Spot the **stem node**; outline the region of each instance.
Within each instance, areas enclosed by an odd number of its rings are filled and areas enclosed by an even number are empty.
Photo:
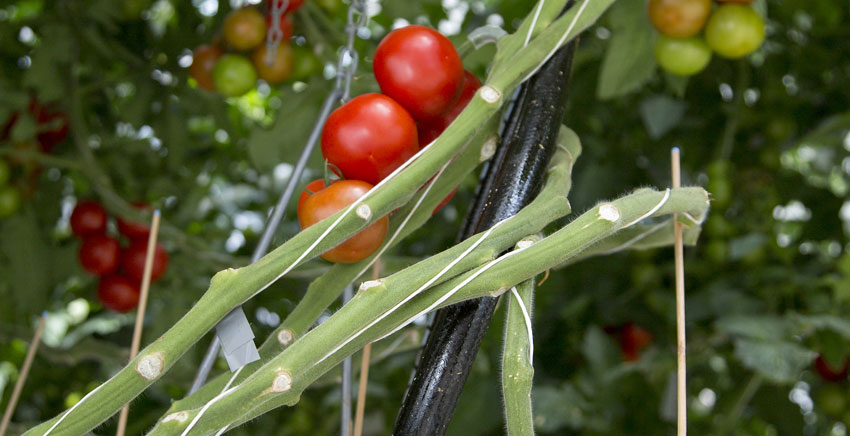
[[[293,342],[294,338],[294,333],[289,329],[282,329],[277,335],[278,342],[283,346],[287,346]]]
[[[357,207],[356,212],[357,216],[365,220],[369,220],[371,218],[372,214],[371,208],[367,205],[366,204],[362,204]]]
[[[292,386],[292,378],[289,372],[285,371],[281,371],[274,379],[270,391],[274,393],[281,393],[286,392],[290,390]]]
[[[140,359],[136,367],[137,373],[143,378],[147,380],[154,380],[160,376],[164,366],[164,357],[162,352],[155,352],[157,353],[150,354]]]
[[[484,85],[479,92],[481,97],[486,103],[491,104],[496,104],[500,102],[502,93],[499,90],[492,86],[488,85]]]
[[[612,222],[618,221],[620,217],[620,212],[618,208],[614,204],[610,203],[605,203],[600,205],[598,210],[600,219]]]

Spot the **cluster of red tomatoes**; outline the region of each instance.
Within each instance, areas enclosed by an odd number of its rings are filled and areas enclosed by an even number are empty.
[[[711,0],[650,0],[648,6],[649,19],[660,34],[655,42],[654,53],[659,65],[664,69],[677,75],[688,76],[702,71],[708,64],[712,55],[712,51],[725,58],[738,58],[748,55],[760,47],[765,37],[765,23],[761,16],[749,5],[754,0],[717,0],[720,4],[714,8]],[[704,30],[703,36],[698,35]]]
[[[18,159],[12,159],[8,161],[0,160],[0,218],[11,216],[20,208],[22,196],[34,189],[36,177],[41,169],[34,161],[30,161]],[[30,140],[14,143],[15,149],[38,151],[45,153],[50,153],[61,142],[67,137],[69,127],[68,116],[63,112],[52,109],[32,98],[29,104],[28,111],[29,115],[35,123],[35,136]],[[12,131],[21,118],[20,114],[14,113],[0,131],[0,140],[5,140],[15,136]],[[12,183],[13,174],[18,179],[18,183]]]
[[[222,34],[223,44],[219,42],[198,46],[193,52],[193,61],[189,69],[189,73],[201,88],[215,90],[226,96],[239,96],[254,88],[258,78],[270,84],[278,84],[288,79],[301,80],[312,74],[319,66],[320,62],[310,50],[290,43],[294,28],[290,13],[296,10],[302,5],[304,0],[289,0],[278,26],[282,36],[270,64],[266,36],[273,23],[271,11],[264,16],[256,7],[245,7],[232,11],[224,20]],[[282,9],[284,0],[275,0]],[[302,68],[295,68],[295,64],[301,64]],[[228,49],[223,51],[222,46]]]
[[[123,250],[118,239],[112,237],[107,234],[107,213],[101,205],[93,201],[81,201],[76,206],[70,218],[71,231],[82,240],[79,251],[79,262],[86,271],[101,277],[98,287],[98,296],[104,306],[115,311],[128,312],[137,306],[140,292],[139,286],[142,281],[149,233],[149,228],[144,224],[117,218],[117,230],[130,242]],[[152,282],[158,280],[166,271],[169,261],[168,252],[158,243],[155,250],[151,278]],[[143,203],[135,206],[144,208]]]
[[[412,25],[391,31],[377,47],[373,60],[373,72],[383,94],[371,93],[353,98],[330,114],[323,129],[321,140],[322,153],[329,165],[345,179],[326,183],[321,179],[310,182],[300,196],[298,204],[298,217],[302,230],[350,205],[438,136],[458,115],[472,98],[481,84],[475,76],[464,70],[460,57],[452,43],[439,32],[424,26]],[[388,219],[384,217],[321,256],[331,262],[352,263],[364,259],[380,247],[387,233]],[[451,193],[435,211],[450,199]]]

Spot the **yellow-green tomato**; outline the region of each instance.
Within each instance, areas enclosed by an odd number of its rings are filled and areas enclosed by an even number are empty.
[[[213,81],[217,90],[226,96],[232,97],[242,95],[256,86],[257,73],[252,63],[244,56],[232,54],[225,54],[217,61],[213,70]]]
[[[765,23],[761,16],[749,5],[728,3],[717,7],[711,15],[705,28],[705,37],[708,44],[715,52],[724,57],[731,58],[738,58],[748,55],[760,47],[765,37]]]
[[[665,70],[681,76],[689,76],[697,73],[703,70],[708,64],[711,58],[711,49],[700,37],[674,38],[658,35],[654,47],[654,52],[656,59],[661,67]]]

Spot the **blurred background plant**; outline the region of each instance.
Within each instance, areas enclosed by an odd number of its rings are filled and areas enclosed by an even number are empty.
[[[309,1],[288,15],[294,27],[291,76],[275,86],[261,79],[236,98],[203,89],[188,73],[195,47],[215,41],[227,14],[248,4],[238,0],[74,0],[9,0],[0,5],[0,125],[5,125],[0,144],[0,376],[1,408],[5,406],[39,313],[49,310],[44,340],[14,419],[13,434],[70,406],[126,363],[133,316],[106,310],[97,296],[97,278],[86,273],[77,260],[80,241],[73,237],[69,220],[77,201],[98,200],[113,217],[142,218],[132,205],[140,201],[162,209],[165,222],[160,240],[170,255],[169,268],[152,290],[144,337],[159,336],[195,302],[216,270],[246,263],[269,211],[292,171],[292,166],[335,75],[337,50],[343,41],[347,6],[340,0]],[[767,435],[847,435],[850,395],[846,368],[850,345],[850,256],[847,245],[850,228],[850,18],[846,2],[758,1],[753,6],[766,21],[766,41],[755,53],[735,61],[715,56],[703,71],[686,79],[658,69],[652,43],[657,38],[642,0],[619,0],[601,21],[583,36],[575,63],[566,123],[580,135],[585,150],[575,170],[572,204],[577,212],[636,185],[668,186],[670,147],[682,148],[684,183],[706,186],[715,200],[698,247],[687,250],[690,427],[694,434]],[[618,254],[554,272],[537,292],[535,420],[539,434],[664,434],[673,431],[675,418],[675,344],[672,253],[667,250]],[[359,70],[353,82],[353,95],[378,90],[371,73],[371,55],[381,37],[394,27],[409,23],[432,25],[460,45],[470,31],[487,23],[513,30],[532,4],[513,0],[369,1],[371,24],[358,32]],[[496,316],[447,434],[496,435],[503,431],[497,380],[503,316]],[[339,387],[330,380],[305,394],[298,407],[270,413],[236,430],[232,434],[338,434]],[[408,347],[383,359],[370,373],[365,435],[387,434],[399,407],[416,353]],[[391,271],[452,244],[476,184],[474,176],[430,223],[384,258]],[[328,265],[316,260],[249,302],[245,307],[258,338],[266,336],[292,308],[310,281]],[[173,400],[185,395],[204,350],[198,346],[133,405],[128,434],[142,434]],[[466,56],[465,67],[483,77],[494,51],[491,45]],[[292,207],[275,240],[278,244],[299,230]],[[304,183],[323,173],[316,152]],[[115,423],[110,421],[94,433],[112,434]]]

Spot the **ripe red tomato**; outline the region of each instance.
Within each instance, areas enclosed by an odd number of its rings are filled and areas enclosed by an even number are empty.
[[[374,186],[361,180],[340,180],[309,196],[298,209],[298,217],[301,228],[305,229],[345,208],[368,192]],[[384,216],[348,239],[342,243],[322,254],[321,257],[329,261],[339,263],[353,263],[364,259],[376,251],[383,242],[388,230],[388,218]]]
[[[830,382],[839,382],[845,380],[850,370],[850,359],[845,357],[842,368],[835,368],[826,361],[820,354],[815,361],[815,370],[823,380]]]
[[[300,8],[303,4],[305,0],[289,0],[289,2],[284,12],[285,14],[288,13],[293,12]],[[277,0],[278,4],[282,5],[283,1],[284,0]],[[269,1],[270,11],[271,9],[272,3],[270,2]]]
[[[138,304],[140,292],[138,285],[130,279],[120,275],[108,275],[101,278],[98,287],[98,296],[104,306],[112,310],[120,312],[127,312],[135,308]]]
[[[266,24],[263,15],[255,9],[250,7],[233,10],[225,19],[223,25],[223,33],[225,41],[231,46],[238,50],[250,50],[254,48],[264,41],[266,36]]]
[[[209,90],[215,90],[214,80],[213,82],[212,72],[216,63],[223,53],[221,49],[213,45],[200,45],[193,52],[193,61],[189,69],[189,73],[197,82],[200,87]]]
[[[632,362],[639,359],[640,352],[652,342],[652,334],[642,327],[633,323],[626,323],[621,327],[620,334],[620,345],[624,360]]]
[[[29,101],[28,111],[37,124],[38,131],[36,138],[42,151],[46,153],[50,153],[56,145],[64,140],[67,136],[69,129],[69,118],[67,114],[63,112],[49,108],[49,106],[38,101],[34,97]],[[0,139],[7,139],[11,132],[20,115],[14,112],[0,131]]]
[[[294,27],[292,19],[289,15],[284,15],[280,17],[279,28],[283,35],[282,38],[282,42],[289,41],[294,33]],[[265,18],[266,25],[267,29],[271,29],[272,23],[272,18],[271,14],[267,14]]]
[[[147,250],[147,239],[136,239],[121,253],[121,267],[127,277],[137,282],[141,282],[143,278],[145,261]],[[157,243],[155,249],[151,277],[151,282],[157,281],[165,272],[168,266],[169,261],[169,257],[167,252],[161,244]]]
[[[81,237],[87,236],[93,234],[105,233],[107,222],[107,214],[103,207],[99,204],[93,201],[86,200],[78,203],[75,207],[70,218],[70,223],[72,231],[76,236]]]
[[[290,76],[293,66],[293,52],[289,43],[283,43],[278,45],[273,63],[270,66],[267,62],[267,55],[268,51],[266,45],[262,45],[253,52],[251,58],[257,72],[258,77],[264,80],[270,84],[277,84],[282,82]]]
[[[436,213],[449,203],[450,201],[456,193],[458,189],[459,188],[456,188],[450,192],[434,209],[432,212],[432,215],[436,214]]]
[[[118,216],[117,221],[119,232],[131,240],[138,239],[147,239],[150,230],[148,226],[142,223],[125,219]],[[144,210],[148,210],[151,208],[146,203],[140,202],[134,202],[133,206],[138,209]]]
[[[339,168],[347,179],[361,180],[374,185],[392,172],[418,151],[417,130],[414,120],[406,110],[392,99],[384,95],[372,93],[359,96],[351,100],[330,114],[323,129],[321,141],[322,152],[327,161]]]
[[[444,36],[435,30],[419,25],[410,25],[393,31],[386,35],[377,47],[374,57],[373,66],[374,74],[383,93],[391,97],[407,109],[416,120],[421,121],[437,118],[449,110],[458,98],[462,89],[464,72],[460,57],[452,43]]]
[[[118,241],[104,234],[95,234],[87,237],[83,240],[79,250],[79,259],[83,268],[93,274],[98,275],[106,275],[116,270],[118,266],[120,251],[120,245]]]
[[[463,110],[468,104],[474,96],[476,92],[482,85],[479,79],[469,71],[465,71],[463,85],[460,96],[455,104],[444,114],[437,119],[421,122],[417,125],[419,142],[420,147],[424,147],[436,139]]]
[[[711,10],[712,0],[650,0],[648,4],[648,11],[650,20],[655,28],[662,34],[672,37],[681,38],[696,35],[704,26]]]
[[[705,39],[709,46],[720,55],[729,58],[738,58],[748,55],[760,47],[765,37],[765,23],[759,14],[749,5],[737,4],[723,4],[714,10],[709,19],[705,31]]]
[[[309,197],[318,192],[326,188],[325,184],[324,179],[317,179],[308,183],[304,188],[299,196],[297,207],[297,213],[300,215],[303,205]]]

